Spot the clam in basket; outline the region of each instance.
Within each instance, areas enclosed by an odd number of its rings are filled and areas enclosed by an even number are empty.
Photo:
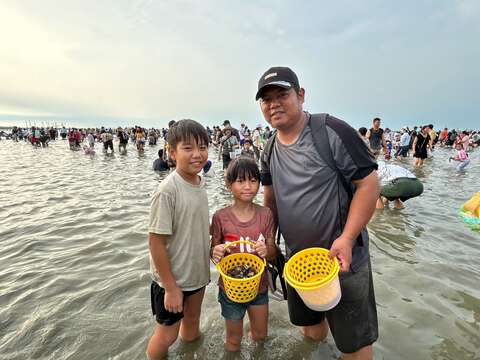
[[[337,258],[332,259],[328,258],[329,250],[322,248],[315,247],[300,251],[290,258],[286,264],[284,270],[284,277],[287,283],[294,288],[302,299],[306,306],[315,311],[326,311],[335,307],[341,299],[341,291],[338,274],[340,269]]]
[[[266,266],[265,260],[253,254],[241,252],[243,253],[236,253],[223,257],[219,263],[216,266],[223,280],[225,292],[231,301],[239,303],[245,303],[253,300],[257,296],[260,283],[260,280]],[[255,270],[255,275],[251,277],[240,279],[234,278],[227,275],[228,271],[233,268],[242,265],[247,265]],[[249,244],[253,246],[253,242],[245,240],[238,240],[225,245],[225,248],[239,244]]]

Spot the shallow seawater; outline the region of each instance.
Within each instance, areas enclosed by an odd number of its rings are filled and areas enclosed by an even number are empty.
[[[127,155],[104,155],[99,149],[95,157],[68,150],[67,142],[58,140],[43,150],[25,143],[0,140],[0,359],[145,359],[146,344],[154,325],[150,307],[147,232],[150,196],[164,176],[150,170],[159,146],[147,147],[144,155],[139,155],[130,144]],[[423,169],[413,170],[424,183],[425,191],[421,197],[409,200],[405,209],[377,211],[370,224],[372,266],[379,317],[380,337],[375,347],[375,359],[480,359],[480,233],[473,231],[459,219],[457,212],[462,203],[479,190],[480,150],[471,154],[472,163],[466,174],[456,174],[447,160],[450,150],[438,149]],[[245,341],[240,354],[229,356],[223,350],[224,326],[216,299],[216,270],[212,267],[212,282],[207,288],[201,321],[202,339],[194,344],[176,343],[169,355],[169,359],[336,359],[339,355],[330,335],[325,343],[315,344],[304,340],[297,329],[289,323],[286,303],[271,301],[269,339],[260,347]],[[230,203],[231,199],[224,187],[219,162],[214,163],[218,177],[208,179],[210,213]],[[412,158],[402,164],[411,169]]]

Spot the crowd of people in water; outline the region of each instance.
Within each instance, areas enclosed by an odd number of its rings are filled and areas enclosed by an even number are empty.
[[[436,147],[450,147],[459,151],[450,159],[459,162],[459,169],[464,170],[469,163],[468,153],[480,145],[480,130],[463,130],[443,128],[440,132],[432,124],[412,127],[405,126],[398,130],[385,129],[381,128],[381,119],[377,117],[373,119],[371,128],[359,127],[358,133],[377,159],[381,154],[387,162],[392,159],[400,160],[409,157],[414,157],[414,166],[423,166],[425,161]],[[168,128],[174,124],[173,119],[165,129],[145,128],[140,126],[111,128],[104,127],[96,128],[39,127],[35,126],[25,128],[14,126],[10,132],[0,131],[0,139],[10,139],[14,141],[25,141],[36,147],[47,147],[50,141],[54,141],[58,139],[68,140],[68,145],[71,150],[84,150],[86,154],[95,154],[97,145],[101,146],[104,152],[114,152],[114,140],[118,145],[118,150],[121,154],[126,152],[128,143],[132,143],[139,152],[143,152],[146,144],[153,146],[160,142],[165,145],[159,157],[169,163],[169,168],[174,167],[174,163],[169,161],[167,140]],[[273,133],[269,126],[258,125],[252,129],[243,122],[238,129],[232,126],[229,120],[225,120],[222,126],[205,126],[211,143],[218,151],[224,170],[232,159],[239,156],[249,156],[258,162],[264,146]]]
[[[398,130],[381,127],[381,119],[377,117],[372,120],[372,126],[368,129],[362,126],[358,130],[358,134],[374,155],[379,164],[379,178],[386,183],[399,177],[415,179],[415,175],[401,166],[407,158],[414,157],[414,167],[423,167],[426,158],[431,157],[435,148],[452,148],[457,151],[448,159],[456,163],[456,171],[461,172],[465,171],[470,163],[469,153],[480,145],[480,130],[463,130],[443,128],[440,132],[432,124],[412,127],[405,126]],[[94,128],[39,127],[35,126],[24,128],[14,126],[10,132],[0,131],[0,138],[10,139],[16,142],[25,141],[36,147],[47,147],[49,142],[59,139],[68,141],[68,147],[74,151],[83,150],[86,155],[95,155],[96,148],[100,147],[104,153],[115,153],[114,140],[120,154],[126,154],[128,143],[132,144],[139,153],[143,153],[146,145],[153,146],[160,144],[161,148],[158,152],[158,157],[154,162],[152,168],[156,171],[168,171],[175,168],[175,161],[170,157],[167,137],[169,128],[176,122],[172,119],[166,128],[145,128],[140,126],[111,128],[106,127]],[[240,156],[247,156],[259,163],[265,144],[274,133],[270,127],[259,124],[253,128],[242,122],[238,129],[232,126],[229,120],[225,120],[221,126],[205,127],[211,144],[218,152],[218,161],[222,161],[222,167],[225,172],[232,160]],[[214,168],[210,159],[203,170],[205,176],[215,176]],[[413,197],[394,197],[395,208],[403,208],[403,200]],[[377,208],[381,210],[388,202],[388,197],[383,196],[377,203]],[[417,186],[415,196],[424,191]],[[390,160],[402,161],[396,164]]]
[[[470,163],[469,153],[480,145],[480,130],[463,130],[443,128],[440,132],[432,124],[412,127],[405,126],[398,130],[381,127],[381,119],[377,117],[372,120],[372,126],[368,129],[362,126],[358,130],[358,134],[374,155],[379,164],[379,178],[385,184],[400,177],[414,179],[415,175],[403,167],[405,159],[413,157],[415,167],[422,167],[426,159],[431,156],[435,148],[452,148],[457,151],[448,159],[456,163],[456,171],[461,172],[465,171]],[[10,139],[17,142],[22,141],[29,143],[36,147],[47,147],[49,142],[59,139],[68,141],[68,147],[74,151],[83,150],[86,155],[95,155],[96,148],[100,147],[104,153],[115,153],[115,141],[120,154],[126,154],[129,143],[133,145],[139,153],[143,153],[146,145],[153,146],[160,144],[161,148],[158,152],[158,157],[154,162],[152,168],[156,171],[168,171],[175,168],[175,161],[171,159],[167,140],[168,130],[176,121],[171,120],[166,128],[145,128],[140,126],[111,128],[106,127],[94,128],[39,127],[35,126],[24,128],[14,126],[10,132],[0,131],[0,138]],[[222,167],[225,172],[232,160],[240,156],[247,156],[259,163],[265,144],[274,133],[270,127],[259,124],[253,128],[242,122],[239,128],[233,127],[229,120],[225,120],[221,126],[205,127],[211,144],[218,152],[218,161],[222,161]],[[415,188],[414,196],[393,196],[395,208],[403,208],[403,200],[419,195],[424,190],[410,184],[410,189]],[[203,170],[205,176],[215,176],[214,168],[210,159]],[[388,203],[390,196],[382,196],[377,203],[377,208],[382,209]],[[397,164],[390,160],[399,160]]]

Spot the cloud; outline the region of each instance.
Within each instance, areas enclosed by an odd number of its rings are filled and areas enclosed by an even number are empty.
[[[224,118],[256,124],[261,115],[253,98],[258,76],[271,65],[288,65],[296,70],[307,90],[307,105],[311,111],[326,111],[344,115],[354,125],[363,124],[376,114],[383,114],[386,121],[401,127],[406,119],[429,118],[429,122],[448,121],[459,112],[466,124],[480,109],[474,97],[480,82],[477,60],[480,55],[478,42],[480,6],[478,1],[459,1],[439,3],[435,1],[392,3],[377,1],[304,2],[296,5],[287,1],[270,2],[176,1],[119,0],[58,2],[51,0],[35,0],[0,4],[0,29],[2,44],[0,48],[0,113],[11,111],[83,118],[140,118],[152,123],[183,117],[192,117],[210,124],[221,122]]]

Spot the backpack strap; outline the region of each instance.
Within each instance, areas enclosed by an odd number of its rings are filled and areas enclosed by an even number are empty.
[[[308,115],[307,126],[309,126],[311,130],[314,144],[318,153],[331,169],[336,173],[350,200],[353,198],[353,192],[351,187],[348,183],[345,178],[336,165],[334,160],[326,127],[326,121],[329,115],[330,114],[325,113]],[[276,131],[268,140],[264,148],[262,156],[266,166],[270,168],[270,161],[273,151],[277,133]]]
[[[330,145],[330,143],[326,126],[326,121],[329,115],[326,113],[317,114],[309,115],[309,117],[307,125],[310,127],[314,144],[317,151],[320,156],[327,164],[337,175],[337,176],[348,195],[350,201],[353,197],[353,192],[351,187],[344,176],[341,172],[336,165]]]
[[[268,139],[266,144],[264,147],[262,155],[263,159],[265,162],[268,168],[269,168],[270,162],[271,157],[276,139],[277,132],[275,131],[272,136]]]

